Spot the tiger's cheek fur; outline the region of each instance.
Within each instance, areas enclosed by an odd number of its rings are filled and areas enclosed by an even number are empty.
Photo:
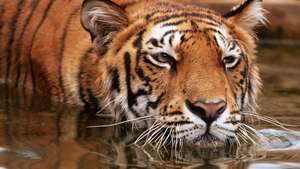
[[[105,80],[110,82],[109,83],[111,87],[110,89],[110,93],[106,102],[112,101],[116,102],[111,106],[113,110],[117,107],[120,116],[124,116],[129,119],[133,119],[139,117],[148,115],[154,112],[158,105],[160,100],[163,96],[162,88],[163,86],[161,82],[162,78],[157,78],[162,74],[156,70],[143,62],[143,57],[140,51],[143,49],[132,45],[137,43],[135,38],[132,38],[132,40],[128,41],[127,46],[123,47],[116,55],[116,57],[113,62],[116,63],[109,67],[111,72],[109,77]],[[129,51],[128,48],[133,48]]]

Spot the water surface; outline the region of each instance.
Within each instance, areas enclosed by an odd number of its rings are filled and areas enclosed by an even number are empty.
[[[108,117],[99,117],[77,108],[67,108],[62,105],[54,105],[43,99],[7,90],[1,87],[0,100],[0,169],[74,169],[147,168],[218,169],[228,168],[235,169],[275,169],[279,168],[300,169],[300,49],[296,46],[283,46],[265,46],[259,49],[259,60],[264,87],[259,100],[259,113],[266,116],[270,116],[280,121],[290,125],[288,130],[276,127],[275,125],[257,121],[252,125],[271,141],[261,147],[246,146],[239,148],[215,148],[185,147],[175,154],[167,148],[158,153],[150,147],[142,147],[131,145],[134,140],[130,124],[121,127],[96,129],[86,127],[92,125],[105,124],[114,122]]]

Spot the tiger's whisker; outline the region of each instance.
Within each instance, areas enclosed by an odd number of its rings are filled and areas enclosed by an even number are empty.
[[[168,134],[165,138],[164,143],[163,141],[163,145],[166,145],[166,143],[168,139],[171,135],[171,129],[168,127],[167,129],[169,130]]]
[[[241,146],[241,143],[239,139],[235,133],[234,135],[235,139],[239,147]]]
[[[242,129],[246,133],[247,133],[248,136],[252,138],[253,137],[254,139],[257,139],[260,140],[260,137],[254,133],[253,133],[248,130],[244,128],[244,129]],[[252,136],[252,137],[251,136]]]
[[[145,137],[149,135],[153,129],[161,125],[161,123],[160,123],[156,121],[155,121],[150,128],[149,128],[139,135],[135,142],[133,143],[136,144]]]
[[[154,131],[150,137],[148,138],[147,139],[143,146],[144,146],[152,142],[160,131],[163,129],[164,125],[160,126],[159,125],[158,129],[154,129],[157,131]]]
[[[269,139],[263,135],[261,134],[256,130],[250,126],[246,124],[243,124],[243,127],[245,127],[250,130],[254,133],[256,134],[254,135],[258,135],[256,136],[264,142],[269,142]]]
[[[247,138],[244,137],[246,136],[242,135],[244,134],[238,133],[237,134],[244,142],[248,144]]]
[[[243,135],[248,139],[246,140],[250,140],[253,144],[254,145],[256,145],[256,143],[248,134],[245,130],[240,130]]]
[[[137,118],[128,120],[120,122],[109,124],[103,125],[91,126],[86,127],[88,128],[102,128],[115,126],[131,122],[136,121],[147,120],[151,119],[155,119],[154,116],[150,115],[148,116],[139,117]]]
[[[95,113],[97,114],[95,115],[99,116],[99,114],[103,111],[109,106],[113,103],[117,101],[114,100],[109,101],[106,105],[105,105],[101,108],[103,109],[101,109]]]
[[[271,117],[262,115],[255,113],[256,114],[248,112],[247,114],[247,111],[243,111],[242,113],[241,111],[241,114],[253,116],[260,120],[264,120],[262,121],[268,122],[277,126],[280,125],[279,127],[282,127],[288,130],[290,130],[284,127],[299,127],[300,125],[296,125],[288,124],[281,122]],[[264,121],[267,120],[269,121]]]
[[[175,136],[175,156],[177,153],[178,142],[180,142],[178,141],[179,138],[177,136]],[[178,124],[176,124],[175,128],[177,130],[178,129]],[[177,135],[177,131],[175,131]],[[175,157],[176,157],[176,156]]]
[[[152,133],[148,135],[146,140],[143,146],[145,146],[147,144],[151,144],[151,143],[158,135],[158,137],[161,135],[158,134],[162,128],[162,126],[160,125],[150,131],[152,132]],[[155,149],[155,147],[152,148]]]
[[[163,141],[166,133],[168,129],[169,128],[165,128],[165,130],[161,136],[159,140],[156,144],[155,147],[157,148],[156,151],[158,152],[161,147]]]

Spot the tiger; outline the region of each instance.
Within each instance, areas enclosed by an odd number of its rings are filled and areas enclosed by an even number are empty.
[[[237,138],[240,127],[244,125],[243,112],[255,112],[257,106],[256,99],[261,87],[258,67],[256,61],[256,39],[255,28],[266,23],[265,11],[261,0],[245,0],[224,14],[213,10],[172,0],[132,0],[126,1],[94,0],[74,1],[54,0],[45,1],[33,0],[21,0],[17,1],[1,0],[0,7],[0,37],[1,41],[0,68],[0,75],[1,83],[18,90],[39,94],[54,101],[82,107],[97,112],[105,111],[109,112],[119,121],[128,120],[138,124],[149,135],[146,131],[153,131],[150,141],[155,140],[165,143],[167,139],[194,144],[201,144],[215,142],[223,143],[230,138]]]

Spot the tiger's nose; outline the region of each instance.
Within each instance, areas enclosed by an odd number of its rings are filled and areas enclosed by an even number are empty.
[[[197,101],[193,103],[188,100],[186,100],[186,105],[189,110],[194,114],[199,117],[206,122],[207,126],[208,126],[214,121],[225,111],[226,107],[226,102],[222,100],[221,100],[217,102],[213,102]]]

